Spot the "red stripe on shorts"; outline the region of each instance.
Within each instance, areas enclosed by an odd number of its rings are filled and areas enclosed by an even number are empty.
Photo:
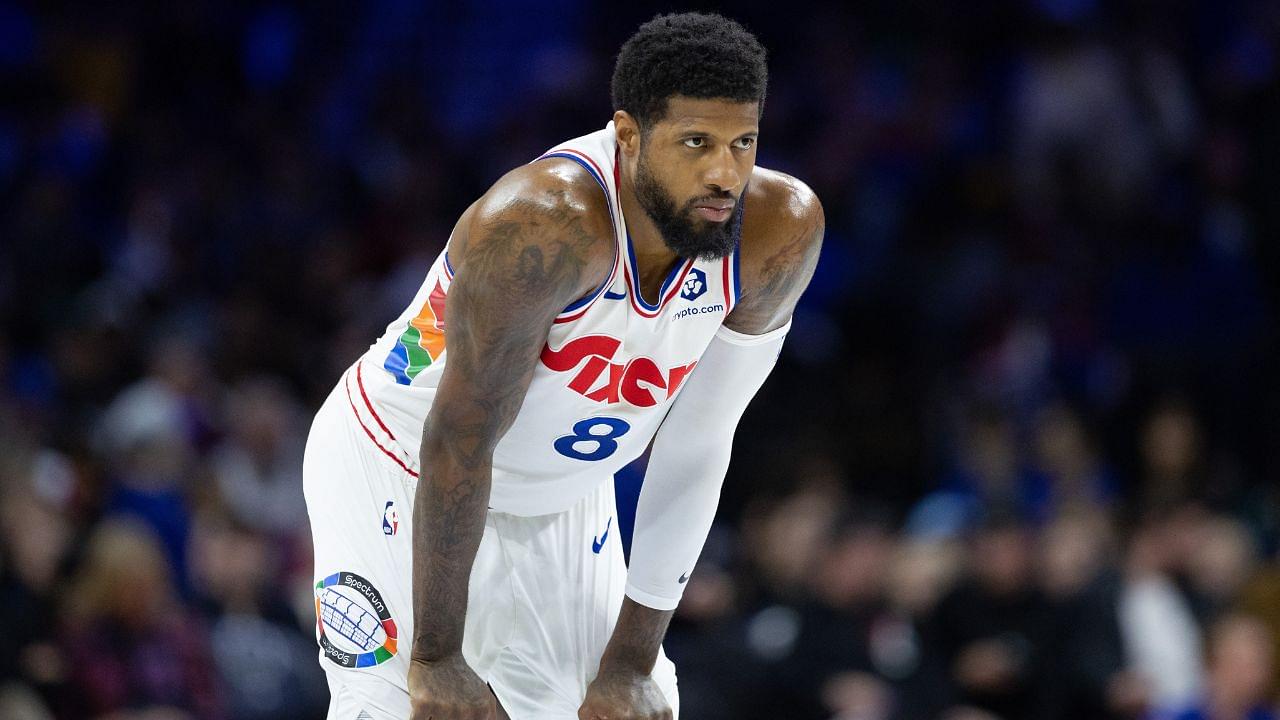
[[[379,416],[367,396],[362,380],[362,361],[356,363],[357,377],[357,382],[359,390],[365,405],[379,426],[389,437],[395,443],[396,438]]]
[[[371,431],[364,423],[355,405],[351,394],[348,380],[344,384],[348,397],[350,406],[361,427],[372,442],[388,457],[394,461],[410,475],[415,478],[419,478],[419,474],[411,469],[399,458],[379,442]]]

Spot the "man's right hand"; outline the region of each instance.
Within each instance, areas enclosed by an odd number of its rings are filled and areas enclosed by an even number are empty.
[[[408,676],[412,720],[497,720],[498,716],[495,699],[488,686],[467,664],[459,653],[433,661],[411,660]]]

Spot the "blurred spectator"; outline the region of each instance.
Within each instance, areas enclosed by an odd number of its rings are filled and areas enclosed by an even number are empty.
[[[186,416],[181,395],[161,378],[149,377],[124,390],[104,412],[99,427],[99,439],[113,483],[105,503],[111,513],[134,515],[147,523],[152,529],[167,555],[167,564],[177,571],[168,581],[184,582],[185,578],[190,511],[186,479],[193,469],[195,449],[187,431]]]
[[[227,402],[227,437],[213,452],[211,458],[220,497],[239,521],[261,531],[277,534],[295,533],[306,525],[305,504],[302,491],[301,465],[305,439],[302,412],[279,381],[262,377],[242,382],[231,390]]]
[[[1177,720],[1275,720],[1277,713],[1269,704],[1274,699],[1272,681],[1275,665],[1275,657],[1267,628],[1255,618],[1243,615],[1231,615],[1217,621],[1210,631],[1207,656],[1208,672],[1205,698],[1193,707],[1169,716]]]
[[[53,717],[31,689],[23,685],[15,683],[0,685],[0,715],[9,720],[53,720]]]
[[[1271,646],[1270,655],[1273,659],[1270,686],[1273,690],[1280,688],[1280,663],[1275,662],[1274,658],[1280,657],[1280,564],[1272,560],[1255,574],[1241,590],[1238,605],[1240,612],[1258,619],[1266,630]]]
[[[1047,645],[1052,649],[1046,658],[1048,675],[1053,679],[1046,685],[1042,717],[1067,719],[1076,717],[1109,718],[1133,717],[1127,711],[1114,707],[1108,695],[1111,687],[1124,685],[1128,676],[1124,670],[1126,659],[1116,609],[1119,579],[1116,562],[1119,547],[1111,527],[1111,517],[1096,511],[1076,511],[1062,514],[1045,527],[1038,549],[1038,580],[1053,617],[1052,634]]]
[[[1198,497],[1205,487],[1201,432],[1197,418],[1185,403],[1177,400],[1169,400],[1157,406],[1147,418],[1141,437],[1141,450],[1144,472],[1141,501],[1144,507],[1168,509],[1179,503]]]
[[[935,717],[947,704],[947,672],[934,648],[926,645],[926,632],[938,602],[950,588],[961,567],[960,547],[931,541],[897,541],[882,520],[864,517],[847,522],[834,538],[820,574],[815,579],[818,602],[810,611],[801,640],[801,651],[819,683],[820,695],[831,717],[872,719]]]
[[[230,717],[249,720],[295,716],[306,717],[323,714],[327,706],[327,688],[321,668],[315,663],[316,651],[312,642],[298,631],[301,627],[312,628],[312,617],[297,618],[276,588],[287,579],[266,535],[229,519],[205,515],[193,528],[192,545],[194,584],[202,601],[209,630],[212,656],[224,689],[224,703]]]
[[[949,483],[974,496],[984,506],[1013,506],[1024,512],[1030,512],[1025,490],[1029,483],[1020,453],[1016,426],[1011,418],[995,410],[979,411],[970,418],[962,431],[960,452],[956,474]]]
[[[891,683],[894,690],[891,717],[902,720],[937,716],[950,701],[947,661],[935,646],[925,645],[938,604],[954,587],[965,566],[965,548],[957,541],[944,542],[904,539],[897,547],[888,571],[887,601],[890,613],[871,638],[871,649],[881,676]]]
[[[1034,441],[1036,476],[1033,481],[1029,501],[1031,517],[1039,523],[1063,512],[1091,510],[1111,506],[1117,491],[1115,478],[1103,462],[1079,415],[1062,405],[1054,405],[1043,409],[1036,421]]]
[[[1030,527],[1012,517],[992,515],[973,536],[969,577],[942,599],[932,619],[926,642],[931,651],[937,652],[947,670],[955,703],[984,710],[998,717],[1033,718],[1041,711],[1046,686],[1050,681],[1047,658],[1052,619],[1033,575],[1034,546],[1029,540]]]
[[[751,696],[753,700],[751,712],[761,716],[794,714],[798,717],[812,717],[819,713],[820,702],[813,694],[813,684],[820,679],[811,674],[800,641],[806,628],[805,609],[810,601],[812,581],[821,564],[825,545],[845,499],[840,489],[825,481],[820,480],[803,484],[791,494],[771,503],[762,501],[748,511],[743,533],[747,564],[754,584],[743,600],[745,645],[752,663],[759,668],[760,676]]]
[[[1210,515],[1203,519],[1193,531],[1184,535],[1188,552],[1185,564],[1187,581],[1194,600],[1201,604],[1199,616],[1211,618],[1228,611],[1234,606],[1248,582],[1258,570],[1258,554],[1255,541],[1244,524],[1236,520],[1222,516]]]
[[[56,470],[40,472],[39,463],[34,463],[30,473],[7,483],[0,481],[0,571],[0,597],[4,597],[4,611],[0,616],[0,634],[9,650],[0,661],[0,686],[9,688],[4,694],[12,702],[24,707],[39,708],[36,690],[50,701],[60,689],[67,673],[66,663],[57,650],[57,607],[64,563],[71,551],[75,529],[59,502],[67,499],[56,491],[67,478],[55,479]],[[65,463],[46,450],[45,464]],[[35,711],[13,709],[14,716]]]
[[[1097,12],[1095,3],[1076,3],[1074,13],[1047,17],[1046,41],[1034,48],[1020,80],[1015,111],[1014,150],[1024,208],[1030,212],[1071,209],[1090,213],[1131,212],[1141,207],[1152,190],[1161,162],[1174,162],[1186,154],[1197,120],[1188,84],[1176,59],[1162,48],[1134,38],[1134,46],[1127,54],[1089,33],[1090,14]]]
[[[1080,597],[1108,566],[1116,551],[1115,542],[1111,530],[1109,517],[1101,512],[1087,510],[1063,513],[1046,526],[1041,537],[1038,566],[1040,584],[1047,597],[1062,609]]]
[[[993,506],[1016,508],[1019,514],[1029,517],[1039,510],[1034,505],[1045,501],[1031,492],[1034,477],[1024,468],[1017,438],[1017,429],[1011,418],[995,408],[974,408],[965,414],[960,421],[953,463],[942,479],[938,490],[928,495],[915,506],[907,523],[909,533],[934,537],[956,537],[971,529],[980,520],[983,508]]]
[[[1202,663],[1202,633],[1188,598],[1175,583],[1172,573],[1176,567],[1178,544],[1176,516],[1162,515],[1142,520],[1130,538],[1125,558],[1124,577],[1117,606],[1121,635],[1133,680],[1115,690],[1122,706],[1143,697],[1143,703],[1149,710],[1160,712],[1183,707],[1201,692],[1204,674]]]
[[[94,717],[120,711],[159,711],[202,720],[224,717],[221,692],[217,682],[207,626],[180,604],[172,578],[172,570],[154,534],[138,523],[112,519],[101,523],[90,537],[79,568],[65,597],[61,646],[67,670],[67,691],[58,697],[58,716],[67,718]]]
[[[839,488],[825,482],[805,484],[791,494],[773,503],[762,501],[746,514],[743,537],[748,561],[757,584],[756,596],[748,600],[758,606],[774,602],[798,602],[807,596],[808,584],[820,561],[823,547],[844,503],[844,495]],[[763,654],[772,653],[762,647]]]
[[[910,643],[914,629],[887,611],[886,596],[889,567],[895,553],[895,539],[884,522],[871,517],[847,519],[822,543],[821,559],[813,575],[814,601],[805,607],[792,670],[798,682],[809,682],[805,695],[820,697],[830,715],[843,718],[888,718],[893,708],[892,688],[880,674],[883,666],[896,676],[914,669],[915,658],[910,657],[911,649],[899,648],[903,641]]]

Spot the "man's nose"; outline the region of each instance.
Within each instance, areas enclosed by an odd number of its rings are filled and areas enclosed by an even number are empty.
[[[704,181],[706,185],[720,192],[732,192],[738,189],[741,182],[741,177],[731,149],[727,146],[722,146],[711,157],[704,176]]]

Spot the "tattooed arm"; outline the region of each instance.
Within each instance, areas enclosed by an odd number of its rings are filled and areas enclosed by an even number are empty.
[[[651,696],[657,690],[648,678],[674,610],[654,609],[674,607],[682,589],[676,573],[692,570],[715,511],[737,419],[770,370],[781,346],[781,337],[759,338],[785,326],[815,269],[824,228],[823,210],[807,186],[785,175],[758,168],[753,175],[741,245],[742,298],[724,324],[737,339],[716,338],[687,382],[658,432],[637,511],[626,599],[579,717],[584,720],[671,716],[660,712],[625,714],[632,708],[652,707]],[[641,598],[655,607],[640,604],[633,597]]]
[[[578,713],[579,720],[671,720],[673,713],[660,689],[650,676],[673,611],[657,611],[639,604],[629,598],[624,598],[616,626],[602,657],[597,676],[591,683]]]
[[[447,296],[448,338],[446,367],[424,427],[421,450],[421,478],[416,491],[412,540],[414,629],[409,684],[414,720],[491,717],[494,705],[487,688],[460,656],[470,573],[483,531],[490,491],[493,448],[516,418],[554,318],[565,306],[594,289],[608,272],[613,253],[613,231],[603,195],[586,174],[569,161],[548,160],[517,169],[502,179],[462,216],[450,241],[450,256],[457,271]]]
[[[758,223],[744,226],[740,254],[742,292],[740,301],[725,321],[726,327],[748,335],[759,335],[783,326],[788,322],[801,295],[807,287],[816,267],[825,227],[825,216],[816,195],[803,183],[782,173],[756,168],[752,183],[752,192],[747,205],[747,217],[757,219]]]

